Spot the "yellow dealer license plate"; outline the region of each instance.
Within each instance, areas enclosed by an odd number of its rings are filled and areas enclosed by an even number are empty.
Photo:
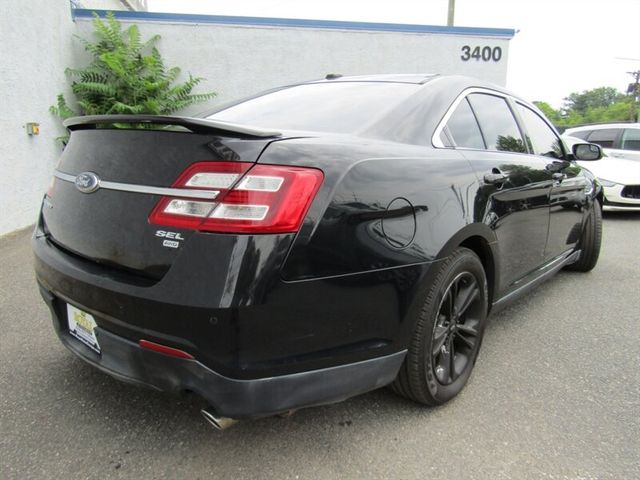
[[[69,333],[98,353],[101,351],[95,333],[95,329],[97,325],[93,316],[71,305],[67,304],[68,321]]]

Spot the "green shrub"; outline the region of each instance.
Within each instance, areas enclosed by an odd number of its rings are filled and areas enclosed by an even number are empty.
[[[49,108],[51,112],[63,119],[78,115],[123,114],[147,114],[166,115],[193,104],[209,100],[215,96],[216,92],[202,93],[192,93],[193,88],[201,82],[203,78],[190,76],[184,83],[176,83],[181,71],[178,67],[166,68],[158,50],[154,45],[161,38],[158,34],[143,42],[137,25],[132,25],[124,30],[111,11],[104,22],[95,13],[93,23],[95,28],[94,35],[97,39],[96,44],[77,36],[93,59],[87,67],[79,69],[66,68],[66,73],[72,80],[71,87],[81,112],[76,112],[70,107],[62,94],[58,95],[56,105]]]

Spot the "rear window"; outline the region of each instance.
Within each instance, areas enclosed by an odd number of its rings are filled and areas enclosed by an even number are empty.
[[[320,131],[338,133],[354,133],[362,130],[389,110],[417,91],[420,85],[412,84],[376,82],[338,82],[334,83],[307,84],[290,87],[247,100],[214,113],[206,118],[272,129]]]
[[[588,140],[589,142],[597,144],[604,148],[613,148],[615,140],[620,132],[620,129],[596,129],[589,135]]]

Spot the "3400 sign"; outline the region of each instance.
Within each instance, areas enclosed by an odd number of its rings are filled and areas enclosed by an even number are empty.
[[[461,60],[466,61],[474,60],[487,62],[491,61],[498,62],[502,59],[502,51],[501,47],[495,46],[496,47],[486,46],[481,47],[477,46],[473,47],[466,45],[461,48],[462,55],[460,56]]]

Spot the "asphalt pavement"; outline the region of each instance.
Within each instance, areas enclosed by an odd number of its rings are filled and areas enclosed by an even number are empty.
[[[223,432],[213,430],[198,414],[204,403],[196,396],[178,397],[123,384],[83,363],[60,345],[53,331],[48,311],[39,296],[32,271],[28,230],[0,238],[0,479],[211,479],[499,479],[634,480],[640,477],[640,214],[606,214],[604,242],[599,265],[589,274],[562,272],[510,308],[492,317],[474,373],[462,394],[440,408],[425,408],[398,397],[386,388],[334,405],[303,410],[288,418],[271,418],[242,422]]]

